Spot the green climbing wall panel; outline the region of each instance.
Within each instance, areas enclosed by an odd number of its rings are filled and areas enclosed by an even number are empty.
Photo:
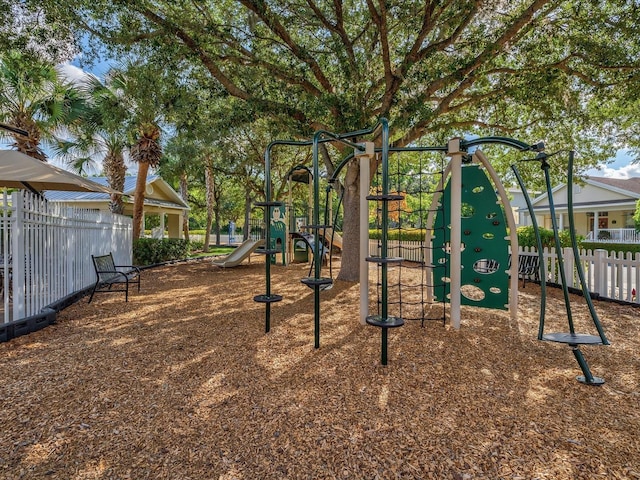
[[[461,304],[497,309],[507,309],[509,280],[508,271],[508,254],[507,225],[504,212],[493,187],[484,170],[476,164],[462,166],[462,210],[461,229],[462,235],[461,270]],[[450,178],[441,198],[444,208],[439,210],[435,218],[433,243],[434,285],[434,296],[436,300],[448,302],[450,293],[449,272],[450,216],[449,208],[451,196]]]

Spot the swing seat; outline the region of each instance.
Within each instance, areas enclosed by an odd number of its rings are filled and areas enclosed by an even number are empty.
[[[542,336],[543,340],[572,345],[599,345],[603,344],[602,340],[598,335],[567,333],[549,333]]]

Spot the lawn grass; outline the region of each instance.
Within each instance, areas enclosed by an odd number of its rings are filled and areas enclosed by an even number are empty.
[[[206,257],[226,255],[232,252],[236,247],[224,246],[210,246],[209,252],[197,251],[190,253],[189,258],[201,258]]]

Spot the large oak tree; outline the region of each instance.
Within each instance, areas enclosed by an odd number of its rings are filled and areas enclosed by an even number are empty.
[[[592,164],[617,146],[621,126],[633,128],[614,119],[626,98],[638,92],[640,14],[637,1],[545,0],[224,0],[214,1],[176,0],[69,0],[65,2],[45,0],[50,14],[82,29],[117,52],[131,52],[151,58],[183,62],[185,76],[203,70],[232,98],[244,102],[245,112],[290,122],[302,137],[320,128],[338,132],[350,131],[371,125],[381,117],[389,117],[393,143],[404,146],[422,137],[441,140],[453,134],[513,134],[531,141],[544,137],[552,146],[581,148],[585,165]],[[344,254],[340,277],[349,281],[357,278],[358,168],[352,164],[345,174]],[[603,106],[609,112],[603,120]]]

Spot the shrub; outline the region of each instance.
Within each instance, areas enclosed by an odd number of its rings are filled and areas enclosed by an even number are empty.
[[[389,229],[388,234],[388,240],[415,241],[425,241],[426,229],[413,228],[415,229]],[[378,240],[382,238],[382,231],[376,229],[369,231],[369,238]]]
[[[524,247],[537,248],[534,226],[525,226],[517,228],[518,243],[520,247]],[[555,243],[553,231],[549,229],[542,228],[538,228],[540,235],[543,248],[555,248]],[[571,247],[570,231],[566,230],[559,231],[559,236],[561,247]],[[580,249],[581,245],[584,240],[584,236],[576,235],[576,240]]]
[[[640,245],[636,244],[605,243],[593,242],[582,242],[581,248],[593,251],[597,249],[605,250],[610,254],[614,252],[630,252],[634,254],[640,252]]]
[[[164,239],[140,238],[133,241],[133,257],[135,265],[151,265],[172,260],[182,259],[187,257],[188,247],[187,241],[183,239]]]
[[[189,246],[189,251],[190,253],[203,250],[204,246],[204,242],[200,241],[190,241]]]

